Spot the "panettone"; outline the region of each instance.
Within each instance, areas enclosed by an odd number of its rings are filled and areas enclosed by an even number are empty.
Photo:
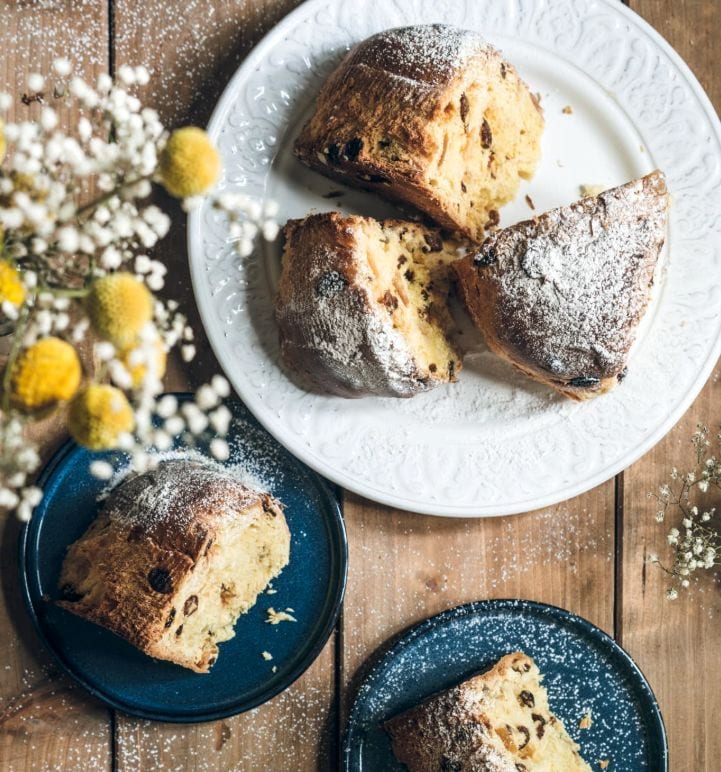
[[[483,332],[488,347],[531,377],[550,386],[569,398],[580,400],[606,393],[625,377],[628,354],[649,301],[656,265],[666,237],[668,198],[664,175],[657,171],[645,177],[498,231],[487,238],[478,250],[454,264],[460,294],[477,327]]]
[[[218,643],[232,638],[237,617],[253,606],[259,594],[289,561],[290,534],[280,504],[269,495],[250,489],[220,468],[189,460],[163,461],[156,470],[127,479],[111,493],[103,509],[82,537],[69,547],[61,570],[59,606],[119,634],[151,657],[168,660],[200,673],[208,671],[218,656]]]
[[[420,705],[386,722],[385,728],[391,738],[394,754],[412,772],[590,772],[590,766],[580,757],[578,746],[568,735],[562,722],[550,710],[546,691],[541,683],[542,677],[535,662],[524,653],[516,652],[503,657],[487,672],[469,679],[444,692],[435,695]]]
[[[349,397],[370,394],[407,397],[448,381],[456,381],[462,359],[450,339],[451,320],[446,303],[449,286],[448,264],[458,257],[456,244],[441,238],[439,231],[409,222],[376,220],[331,212],[291,221],[285,226],[285,244],[276,307],[282,358],[312,389]]]
[[[539,103],[511,64],[474,32],[438,24],[389,29],[355,45],[322,87],[314,113],[297,139],[294,151],[299,159],[317,171],[348,184],[367,189],[408,204],[428,214],[439,226],[459,231],[474,241],[480,241],[486,227],[499,223],[499,208],[516,196],[520,180],[532,177],[540,157],[540,142],[544,123]]]

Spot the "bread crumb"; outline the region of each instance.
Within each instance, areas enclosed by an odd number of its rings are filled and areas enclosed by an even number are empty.
[[[531,197],[527,194],[525,197],[526,202],[530,208],[530,209],[535,210],[535,206],[533,201]]]
[[[582,197],[592,197],[597,196],[601,193],[608,189],[605,185],[593,184],[581,184],[579,187],[580,193]]]
[[[291,609],[284,611],[276,611],[273,607],[266,609],[267,616],[266,623],[275,625],[285,621],[296,622],[297,620],[287,611],[294,611]]]
[[[267,651],[263,651],[261,654],[264,660],[269,661],[273,659],[273,657],[271,653]]]
[[[604,770],[608,768],[610,761],[606,759],[602,759],[604,760],[598,760],[599,767]]]
[[[578,727],[583,730],[591,728],[592,724],[592,718],[591,711],[589,708],[586,713],[579,722]]]
[[[567,105],[563,107],[562,112],[564,114],[569,115],[573,114],[573,108],[569,105]]]
[[[277,673],[278,669],[279,668],[275,665],[273,666],[272,666],[271,670],[273,673]]]

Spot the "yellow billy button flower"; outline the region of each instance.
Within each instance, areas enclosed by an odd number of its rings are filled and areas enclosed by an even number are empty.
[[[14,363],[10,376],[10,398],[13,405],[17,408],[27,412],[39,411],[54,406],[57,402],[71,400],[79,388],[82,374],[80,361],[74,348],[68,343],[55,337],[48,337],[40,340],[22,352]]]
[[[142,349],[139,345],[122,351],[117,356],[128,371],[132,379],[133,387],[138,388],[143,382],[148,371],[148,361],[142,357]],[[158,379],[162,379],[165,374],[167,362],[167,355],[161,339],[157,338],[147,346],[147,356],[152,357],[152,362],[154,374]]]
[[[80,444],[92,450],[102,450],[117,447],[119,435],[132,431],[134,427],[134,415],[131,407],[122,391],[110,385],[91,384],[81,390],[70,405],[68,413],[68,429],[72,437]]]
[[[221,165],[219,153],[204,130],[192,126],[179,129],[172,133],[160,155],[159,162],[160,182],[173,197],[184,198],[201,195],[209,190],[216,182],[220,173]]]
[[[19,274],[15,267],[9,262],[5,260],[0,260],[0,303],[7,301],[16,306],[20,306],[25,301],[26,291]],[[2,243],[3,232],[0,226],[0,246]]]
[[[109,341],[119,350],[127,349],[135,344],[144,325],[151,320],[153,309],[153,298],[146,286],[131,274],[126,272],[119,272],[97,279],[92,285],[86,301],[87,312],[94,329],[99,335]]]

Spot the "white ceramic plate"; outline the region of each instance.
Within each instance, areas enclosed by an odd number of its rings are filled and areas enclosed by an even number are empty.
[[[486,516],[515,513],[549,505],[581,493],[612,477],[650,449],[684,413],[710,374],[721,349],[721,125],[701,87],[681,59],[653,29],[616,0],[310,0],[286,17],[252,52],[230,82],[213,115],[209,130],[224,156],[225,172],[220,187],[278,201],[281,220],[335,208],[378,216],[394,215],[394,207],[368,194],[353,192],[304,168],[291,156],[293,138],[310,112],[318,88],[350,45],[382,29],[414,23],[443,22],[477,30],[503,51],[542,98],[547,122],[540,171],[501,214],[502,226],[530,217],[527,193],[540,211],[578,199],[580,184],[617,185],[660,166],[667,174],[672,197],[669,244],[655,299],[642,326],[625,382],[611,394],[584,404],[570,403],[519,375],[488,352],[479,341],[470,346],[460,381],[406,401],[375,397],[353,400],[308,394],[297,388],[280,368],[272,302],[279,270],[280,244],[264,245],[249,259],[239,259],[229,242],[224,220],[208,206],[192,215],[189,226],[190,260],[197,302],[214,351],[241,398],[267,429],[301,460],[337,483],[368,498],[400,508],[445,516]],[[327,194],[341,190],[344,196],[330,199]],[[478,340],[469,329],[464,339]]]

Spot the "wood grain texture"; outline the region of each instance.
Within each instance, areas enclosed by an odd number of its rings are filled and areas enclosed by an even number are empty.
[[[3,653],[0,669],[0,768],[4,771],[66,769],[111,769],[111,749],[110,712],[60,674],[34,632],[23,606],[17,579],[17,549],[19,526],[12,518],[2,524],[0,551],[2,593],[0,600],[0,649]],[[50,73],[54,57],[62,55],[75,61],[77,74],[90,79],[107,66],[107,4],[98,0],[83,2],[64,1],[49,4],[3,2],[0,19],[0,90],[14,94],[15,106],[9,119],[22,120],[38,114],[39,104],[23,105],[19,99],[26,91],[25,81],[30,72]],[[41,438],[45,457],[52,451],[62,436],[58,422],[47,421],[36,428],[36,436]],[[67,108],[61,110],[62,121],[77,121],[77,113]]]
[[[459,604],[487,598],[524,598],[562,606],[589,619],[611,634],[613,630],[614,527],[614,487],[611,481],[584,495],[551,508],[509,518],[466,520],[444,519],[399,512],[347,495],[345,513],[349,541],[351,569],[343,616],[343,682],[346,688],[343,713],[370,659],[374,659],[398,633],[419,620]]]
[[[652,684],[661,707],[669,737],[670,769],[674,772],[695,772],[721,769],[721,737],[716,724],[721,711],[721,691],[718,684],[721,659],[721,576],[706,576],[673,603],[664,597],[669,582],[661,570],[645,561],[650,553],[669,561],[671,554],[664,537],[675,522],[659,524],[653,519],[656,508],[646,495],[668,479],[671,467],[690,468],[693,456],[690,439],[699,421],[715,432],[721,423],[721,387],[718,369],[688,412],[670,434],[649,453],[625,472],[623,507],[623,543],[621,581],[619,596],[619,641],[629,651]],[[683,57],[707,91],[717,111],[721,106],[721,77],[717,53],[721,24],[721,3],[698,0],[631,0],[630,5],[658,30]],[[721,498],[709,502],[721,508]]]
[[[484,520],[447,520],[398,512],[346,495],[345,508],[350,547],[350,575],[341,636],[332,638],[315,664],[292,688],[261,708],[233,719],[194,726],[168,725],[115,717],[57,673],[35,637],[18,596],[15,556],[18,527],[12,519],[4,524],[1,536],[0,648],[7,653],[0,664],[0,770],[92,769],[147,770],[335,770],[342,723],[336,714],[336,696],[341,696],[344,715],[364,670],[399,632],[421,619],[462,602],[491,597],[523,597],[564,606],[619,636],[649,678],[659,698],[669,732],[672,772],[713,772],[721,768],[721,736],[714,723],[721,710],[718,672],[721,647],[721,594],[712,581],[703,581],[690,596],[671,603],[664,600],[665,576],[644,560],[651,551],[665,555],[665,526],[658,526],[646,494],[660,483],[672,465],[682,466],[690,456],[688,441],[699,419],[711,426],[721,423],[721,388],[716,374],[676,429],[648,455],[625,472],[617,501],[613,481],[559,506],[511,518]],[[245,54],[299,0],[111,0],[112,20],[105,0],[0,1],[0,88],[21,94],[28,71],[48,71],[54,55],[70,56],[87,76],[114,63],[148,64],[155,74],[144,96],[171,126],[189,122],[204,125],[220,92]],[[691,65],[717,107],[721,105],[721,79],[714,51],[721,27],[721,4],[702,0],[631,0],[629,4],[659,30]],[[198,360],[190,367],[174,360],[169,367],[168,388],[195,388],[218,368],[196,315],[187,266],[183,214],[166,198],[160,202],[173,213],[174,228],[157,252],[171,267],[167,294],[180,300],[198,334]],[[63,432],[58,424],[40,427],[47,455],[60,440]]]
[[[154,76],[142,95],[146,103],[156,106],[168,127],[189,123],[205,125],[214,104],[242,58],[280,18],[297,4],[297,0],[274,2],[232,2],[191,0],[174,6],[163,0],[114,0],[113,36],[115,65],[143,63],[150,68]],[[154,723],[118,716],[116,723],[117,768],[126,772],[142,769],[275,769],[280,762],[293,770],[327,769],[337,733],[333,709],[335,682],[334,666],[335,640],[331,639],[315,663],[290,690],[251,713],[209,724],[181,727],[169,724]],[[219,370],[197,317],[191,288],[185,244],[184,219],[175,203],[164,196],[160,204],[174,212],[175,229],[159,246],[158,253],[170,268],[166,294],[181,301],[182,308],[189,314],[196,333],[199,356],[190,368],[174,359],[169,369],[168,388],[183,390],[194,388]],[[248,653],[260,657],[260,651]]]

